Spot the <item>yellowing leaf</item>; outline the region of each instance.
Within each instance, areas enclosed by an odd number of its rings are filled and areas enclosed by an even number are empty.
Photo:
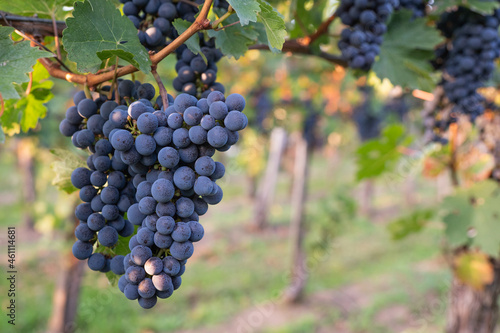
[[[474,252],[472,253],[465,253],[460,255],[455,258],[455,273],[457,278],[462,282],[477,290],[483,290],[485,286],[493,282],[494,276],[494,269],[486,254],[479,252]]]

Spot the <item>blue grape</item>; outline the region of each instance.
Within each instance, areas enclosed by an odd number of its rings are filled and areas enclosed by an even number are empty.
[[[95,231],[91,230],[86,223],[81,223],[76,227],[75,232],[75,237],[79,240],[83,242],[88,242],[94,238],[96,234]]]
[[[104,246],[109,247],[113,247],[118,241],[118,232],[113,227],[109,226],[105,226],[99,231],[98,236],[99,243]]]
[[[140,297],[138,298],[138,302],[141,307],[145,309],[149,309],[155,306],[157,302],[157,298],[155,294],[153,297],[149,298],[144,298]]]
[[[157,179],[152,186],[151,192],[154,199],[158,202],[165,203],[171,200],[173,197],[175,193],[175,189],[173,184],[169,180],[163,179]]]
[[[182,127],[183,123],[183,116],[179,113],[171,113],[167,118],[167,123],[170,128],[174,129],[174,130]]]
[[[199,241],[203,238],[204,234],[204,229],[202,225],[198,222],[194,221],[189,221],[188,224],[191,230],[191,235],[189,239],[191,242],[195,242]]]
[[[202,117],[200,124],[202,128],[208,131],[209,130],[213,128],[217,125],[216,121],[214,117],[208,114]]]
[[[165,127],[158,127],[153,136],[154,139],[157,145],[160,146],[164,147],[171,143],[172,141],[173,131],[171,128]]]
[[[178,149],[180,160],[185,163],[191,163],[195,161],[198,157],[198,149],[196,145],[192,144],[187,147]]]
[[[173,242],[173,243],[170,248],[170,252],[173,257],[178,260],[180,260],[189,259],[192,255],[194,251],[194,248],[191,242],[187,241],[182,243],[177,242]]]
[[[213,173],[210,177],[213,180],[221,179],[224,175],[225,173],[225,169],[224,165],[220,162],[216,161],[215,164],[215,169]]]
[[[132,205],[131,205],[127,211],[127,217],[132,224],[137,225],[141,225],[141,224],[143,220],[146,216],[139,210],[139,205],[140,204],[136,203]]]
[[[205,176],[201,176],[196,179],[194,186],[194,190],[197,195],[201,196],[205,196],[210,195],[213,191],[214,186],[214,182],[209,178]]]
[[[183,115],[184,122],[189,126],[194,126],[199,124],[203,115],[203,113],[200,108],[199,108],[195,106],[191,106],[186,109]]]
[[[212,91],[214,92],[210,92],[207,97],[207,103],[209,106],[210,107],[212,103],[219,101],[220,101],[224,102],[225,100],[224,94],[222,92],[216,91]]]
[[[72,252],[75,257],[80,260],[84,260],[88,258],[92,255],[93,249],[93,248],[92,244],[78,240],[74,243],[74,244],[72,248]]]
[[[162,259],[161,259],[157,257],[150,257],[146,262],[144,266],[145,272],[150,275],[156,275],[162,272],[164,268]]]
[[[112,186],[108,186],[104,188],[103,188],[101,192],[101,200],[106,204],[117,204],[119,200],[120,196],[120,192],[119,191],[116,187]]]
[[[228,114],[228,108],[226,104],[221,101],[211,102],[209,109],[209,113],[214,119],[219,120],[224,120],[224,119]]]
[[[193,214],[194,210],[194,204],[191,199],[190,199],[186,197],[180,197],[176,202],[176,207],[177,215],[182,218],[184,217],[188,217]]]
[[[97,113],[98,108],[96,103],[91,99],[84,99],[79,102],[77,106],[78,112],[83,118],[87,118],[87,120],[91,116]]]
[[[138,286],[135,284],[128,283],[124,288],[124,294],[126,298],[130,300],[134,300],[139,298],[138,290]]]
[[[148,259],[152,257],[152,252],[150,248],[146,246],[142,245],[138,245],[133,248],[131,252],[131,257],[130,257],[133,263],[137,265],[142,266],[145,264]]]
[[[168,256],[163,259],[163,269],[165,273],[171,276],[176,276],[179,272],[181,268],[179,261],[171,256]]]
[[[199,215],[204,215],[208,210],[208,204],[201,198],[194,198],[193,201],[195,208],[195,213]]]
[[[158,203],[156,207],[156,214],[161,217],[166,216],[174,216],[176,211],[175,204],[171,203],[173,202],[168,202],[166,203]]]
[[[166,168],[171,169],[178,165],[180,159],[179,154],[177,150],[171,147],[165,147],[160,150],[158,154],[158,160],[161,165]]]
[[[181,113],[182,114],[188,107],[196,105],[198,100],[193,96],[186,94],[179,94],[175,100],[174,101],[174,106],[177,112]]]
[[[170,235],[174,229],[175,225],[175,221],[172,217],[168,216],[162,216],[157,220],[156,227],[158,232],[164,235]]]
[[[111,270],[114,274],[121,275],[125,273],[124,264],[123,265],[124,257],[123,255],[118,255],[114,257],[111,260],[110,264]]]
[[[88,217],[87,221],[87,225],[90,229],[94,231],[98,231],[102,229],[105,225],[106,223],[105,219],[101,214],[97,213],[93,213]]]
[[[238,131],[244,129],[248,123],[248,121],[246,115],[239,111],[230,111],[224,120],[224,124],[226,128],[232,131]]]
[[[190,141],[196,145],[200,145],[204,144],[207,140],[207,131],[200,126],[194,126],[190,128],[188,133]]]
[[[149,113],[142,113],[137,120],[137,127],[139,131],[145,134],[150,134],[154,132],[158,127],[158,119],[155,114]]]
[[[98,172],[99,171],[104,172],[110,169],[111,165],[111,161],[109,157],[107,156],[98,156],[92,161],[94,162],[94,166]]]
[[[140,116],[141,115],[148,112],[146,105],[145,106],[142,102],[137,101],[135,102],[131,103],[128,109],[128,115],[134,119],[137,120]]]
[[[98,271],[102,270],[105,267],[106,263],[106,259],[103,254],[99,253],[93,253],[88,259],[88,266],[91,270]]]
[[[91,204],[87,203],[82,203],[77,206],[75,210],[75,215],[79,220],[86,221],[93,212],[92,207],[91,209]]]
[[[138,207],[139,207],[139,211],[145,215],[149,215],[154,213],[155,212],[157,203],[155,199],[151,197],[145,197],[140,200]]]
[[[125,288],[128,283],[126,280],[125,276],[123,274],[119,279],[118,283],[118,287],[121,292],[124,293]]]
[[[190,168],[186,166],[181,167],[175,171],[174,176],[174,183],[179,189],[184,190],[188,190],[194,186],[195,179],[195,175],[194,171]]]
[[[243,96],[239,94],[235,93],[227,96],[225,102],[227,106],[230,111],[236,110],[240,112],[244,110],[246,102]]]
[[[119,151],[127,151],[133,147],[134,143],[134,139],[131,133],[126,130],[117,130],[113,135],[110,140],[111,143],[113,147],[114,148]]]
[[[155,295],[156,291],[156,290],[151,279],[150,278],[146,278],[140,282],[138,286],[138,292],[140,296],[145,298],[149,298]]]
[[[153,137],[149,135],[145,134],[141,134],[136,138],[135,143],[135,147],[138,153],[144,156],[146,156],[150,155],[154,153],[156,149],[156,143]]]
[[[176,242],[184,242],[190,239],[191,235],[191,230],[190,226],[186,223],[180,222],[178,222],[171,235],[172,239]]]
[[[147,245],[145,246],[151,247],[154,243],[154,232],[153,232],[147,228],[143,228],[139,230],[137,234],[137,242],[142,245]]]
[[[80,199],[85,202],[91,202],[93,198],[97,195],[97,190],[91,185],[87,185],[83,187],[79,192]]]
[[[174,145],[180,148],[184,148],[188,146],[191,142],[189,138],[189,131],[185,128],[177,128],[173,133],[172,141]]]
[[[152,282],[156,290],[161,291],[173,290],[173,286],[172,282],[171,277],[163,272],[159,272],[161,273],[155,274],[152,278]]]
[[[222,127],[221,126],[217,126],[208,131],[207,138],[208,143],[214,148],[218,148],[222,147],[227,143],[228,137],[226,130]]]
[[[71,124],[67,119],[63,119],[60,124],[59,126],[59,130],[61,134],[67,137],[70,137],[74,135],[78,130],[78,126],[76,125]]]
[[[164,235],[157,232],[157,233],[154,234],[154,243],[157,247],[162,249],[169,248],[171,245],[173,241],[170,235]]]

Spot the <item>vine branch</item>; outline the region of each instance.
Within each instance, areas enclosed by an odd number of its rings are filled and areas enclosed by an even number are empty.
[[[282,52],[289,52],[293,54],[297,54],[308,55],[316,56],[325,60],[329,62],[343,67],[347,67],[347,62],[343,60],[340,56],[331,54],[323,51],[317,52],[310,47],[309,45],[305,45],[297,40],[293,39],[285,41],[283,45]],[[268,45],[264,44],[256,44],[249,47],[249,49],[264,50],[270,50]]]
[[[316,31],[316,32],[306,38],[307,40],[307,45],[311,44],[324,34],[328,32],[329,27],[336,17],[336,12],[334,12],[326,21],[322,22]]]
[[[61,69],[59,64],[55,63],[49,59],[41,58],[39,60],[49,73],[53,77],[65,80],[69,82],[87,85],[91,87],[110,80],[115,76],[119,77],[139,71],[135,66],[131,65],[119,68],[116,72],[108,72],[97,74],[73,74]],[[184,31],[181,35],[157,53],[150,57],[153,66],[155,66],[196,33],[210,27],[210,22],[207,18],[213,0],[206,0],[199,15],[190,27]]]
[[[51,19],[42,19],[34,17],[29,17],[14,15],[4,11],[0,11],[0,16],[4,19],[0,21],[0,25],[13,27],[18,30],[25,32],[27,34],[38,37],[55,36],[62,37],[62,32],[66,27],[66,23],[63,21],[55,21],[55,25]]]

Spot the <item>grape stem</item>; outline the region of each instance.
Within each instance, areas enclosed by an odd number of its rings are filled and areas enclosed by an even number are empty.
[[[329,27],[336,17],[336,12],[334,12],[328,19],[321,23],[316,32],[309,36],[304,39],[307,40],[307,45],[309,45],[315,41],[320,37],[328,32]]]
[[[116,57],[116,61],[115,65],[114,74],[113,80],[108,94],[108,99],[110,100],[112,99],[113,91],[113,90],[117,89],[116,90],[115,94],[119,93],[118,92],[117,87],[117,77],[118,63],[119,59],[120,58]],[[119,101],[120,101],[120,97],[115,95],[115,98]]]
[[[169,106],[168,97],[167,91],[158,73],[157,72],[157,67],[158,66],[154,65],[151,71],[157,83],[159,88],[160,94],[163,104],[163,108],[165,111],[168,106]]]
[[[54,14],[52,14],[52,18],[51,16],[54,32],[54,38],[57,55],[57,59],[62,60],[60,48],[60,43],[58,33],[58,31],[56,19]]]
[[[223,26],[219,28],[214,29],[214,31],[217,31],[222,30],[231,26],[233,26],[237,24],[241,24],[240,23],[239,19],[238,21],[232,23],[225,26]]]
[[[198,16],[191,26],[168,45],[157,53],[150,56],[152,66],[155,66],[185,42],[193,35],[202,30],[210,28],[211,24],[207,17],[212,4],[213,0],[206,0]],[[42,58],[38,60],[47,70],[51,76],[57,78],[65,80],[69,82],[91,86],[95,86],[99,84],[113,79],[115,72],[109,72],[98,74],[76,74],[65,71],[60,68],[61,66],[47,58]],[[131,65],[119,68],[116,72],[116,77],[119,77],[139,71],[136,67]]]
[[[228,11],[218,19],[211,24],[212,29],[216,29],[220,23],[221,23],[230,16],[234,13],[234,11],[232,7],[230,6],[228,7]]]

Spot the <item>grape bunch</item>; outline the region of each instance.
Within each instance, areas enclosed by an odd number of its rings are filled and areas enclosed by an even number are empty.
[[[466,114],[473,122],[478,115],[483,114],[485,98],[476,91],[483,86],[491,78],[495,68],[495,61],[500,55],[500,38],[498,32],[500,17],[500,10],[495,10],[494,15],[484,16],[474,13],[461,7],[457,12],[444,14],[438,26],[446,37],[451,39],[447,52],[439,51],[445,59],[441,61],[444,74],[442,84],[447,98],[454,105],[453,112]]]
[[[172,22],[177,18],[181,18],[190,22],[194,22],[196,13],[199,11],[196,6],[180,1],[176,3],[170,0],[119,0],[124,4],[123,8],[123,12],[133,23],[138,30],[138,36],[141,43],[148,49],[154,50],[165,46],[167,42],[167,38],[174,39],[177,37],[177,32],[173,26]],[[204,1],[194,1],[199,4]]]
[[[150,102],[156,94],[152,85],[123,80],[119,84],[120,104],[106,99],[105,94],[90,100],[81,91],[75,95],[75,105],[60,124],[61,134],[70,137],[79,148],[88,148],[91,153],[88,162],[89,168],[76,168],[71,177],[73,185],[79,188],[83,203],[76,209],[75,214],[81,221],[75,232],[77,239],[72,251],[78,259],[87,260],[90,269],[122,275],[117,285],[129,300],[137,300],[142,308],[152,308],[159,298],[168,298],[181,284],[186,262],[194,252],[193,244],[203,238],[204,230],[198,219],[208,211],[208,205],[216,205],[222,200],[223,191],[216,181],[224,176],[225,169],[223,164],[212,159],[215,151],[226,151],[239,140],[238,132],[247,126],[248,121],[244,112],[245,100],[240,94],[232,94],[226,97],[220,91],[213,91],[205,98],[198,99],[188,94],[181,94],[175,99],[169,95],[168,106],[164,107],[158,97],[154,105]],[[129,253],[125,255],[115,255],[113,250],[120,238],[129,237]],[[92,135],[83,134],[90,130]]]
[[[413,17],[413,18],[417,18],[424,17],[426,14],[426,1],[422,0],[399,0],[399,8],[397,9],[407,9],[412,11]]]
[[[196,55],[192,52],[184,45],[180,47],[176,50],[178,60],[176,64],[177,77],[173,81],[173,86],[176,91],[203,98],[205,98],[213,91],[225,92],[224,86],[220,83],[216,82],[217,76],[217,67],[216,63],[221,59],[223,55],[220,50],[215,48],[215,42],[213,38],[207,41],[203,40],[203,34],[200,34],[201,51],[208,61],[206,63],[201,55]]]
[[[376,1],[362,0],[342,0],[336,12],[342,23],[348,26],[342,30],[340,39],[338,46],[342,53],[344,60],[348,62],[349,67],[366,71],[370,69],[380,51],[380,46],[383,41],[383,36],[387,30],[386,22],[391,14],[398,6],[398,0],[380,0]]]

